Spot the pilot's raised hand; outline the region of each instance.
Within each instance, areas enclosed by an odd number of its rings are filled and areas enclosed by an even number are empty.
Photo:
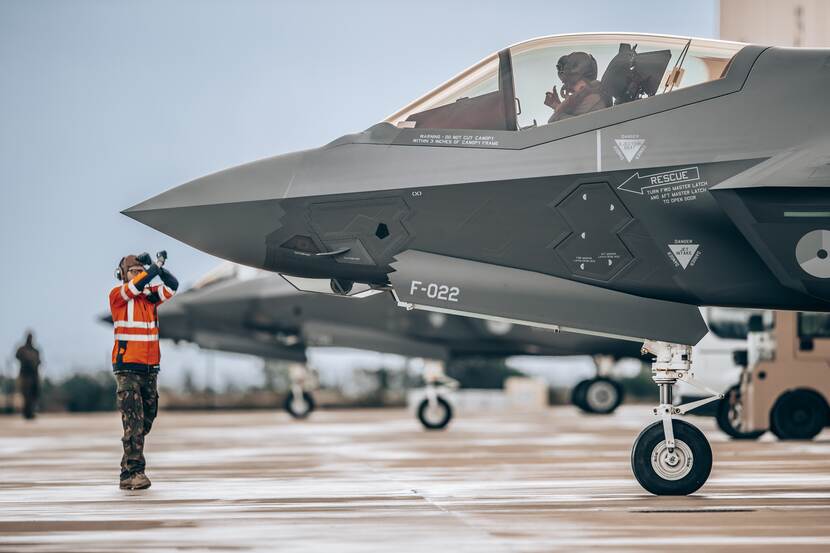
[[[561,104],[561,100],[558,93],[555,84],[551,91],[546,92],[544,104],[554,109],[555,109]]]

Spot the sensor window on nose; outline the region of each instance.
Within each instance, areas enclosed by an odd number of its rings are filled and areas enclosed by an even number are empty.
[[[390,233],[386,224],[384,223],[379,223],[375,233],[376,237],[380,239],[384,239],[388,237]]]
[[[321,252],[311,237],[303,235],[295,235],[282,244],[280,247],[300,252],[311,254],[315,254]]]

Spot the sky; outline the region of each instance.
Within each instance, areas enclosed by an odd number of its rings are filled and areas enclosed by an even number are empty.
[[[717,1],[581,1],[572,3],[543,1],[294,1],[77,1],[0,0],[0,272],[0,288],[5,292],[0,319],[0,369],[11,375],[13,354],[27,328],[34,329],[49,375],[108,367],[113,331],[95,318],[108,310],[107,293],[116,283],[112,272],[123,254],[168,250],[168,267],[186,286],[221,261],[121,215],[119,211],[188,180],[248,161],[326,143],[344,134],[363,130],[485,56],[515,42],[542,35],[594,31],[627,31],[717,38]],[[181,347],[163,346],[163,370],[174,373],[205,363],[205,356],[193,347]],[[260,370],[235,356],[222,356],[222,368],[240,374]],[[320,356],[324,364],[337,356]]]

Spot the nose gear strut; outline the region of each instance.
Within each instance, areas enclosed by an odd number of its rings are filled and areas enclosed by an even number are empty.
[[[632,468],[638,481],[649,491],[658,495],[686,495],[694,492],[705,482],[711,469],[711,449],[704,435],[693,426],[680,420],[673,419],[673,415],[681,415],[708,403],[722,399],[723,395],[697,381],[691,368],[692,346],[658,341],[645,341],[642,351],[656,356],[652,366],[653,380],[658,385],[660,394],[659,404],[652,412],[661,418],[662,437],[654,424],[645,429],[636,440],[632,453]],[[679,381],[685,382],[710,394],[710,397],[677,406],[673,405],[673,386]],[[678,441],[676,431],[681,431],[682,436]]]

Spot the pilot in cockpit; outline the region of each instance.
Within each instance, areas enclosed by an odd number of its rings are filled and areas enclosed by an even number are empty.
[[[561,91],[561,98],[555,86],[545,96],[544,104],[554,109],[554,114],[549,118],[548,123],[606,108],[610,106],[610,101],[602,92],[600,83],[597,79],[597,63],[593,56],[584,52],[574,52],[560,58],[556,66],[559,78],[562,82]]]

